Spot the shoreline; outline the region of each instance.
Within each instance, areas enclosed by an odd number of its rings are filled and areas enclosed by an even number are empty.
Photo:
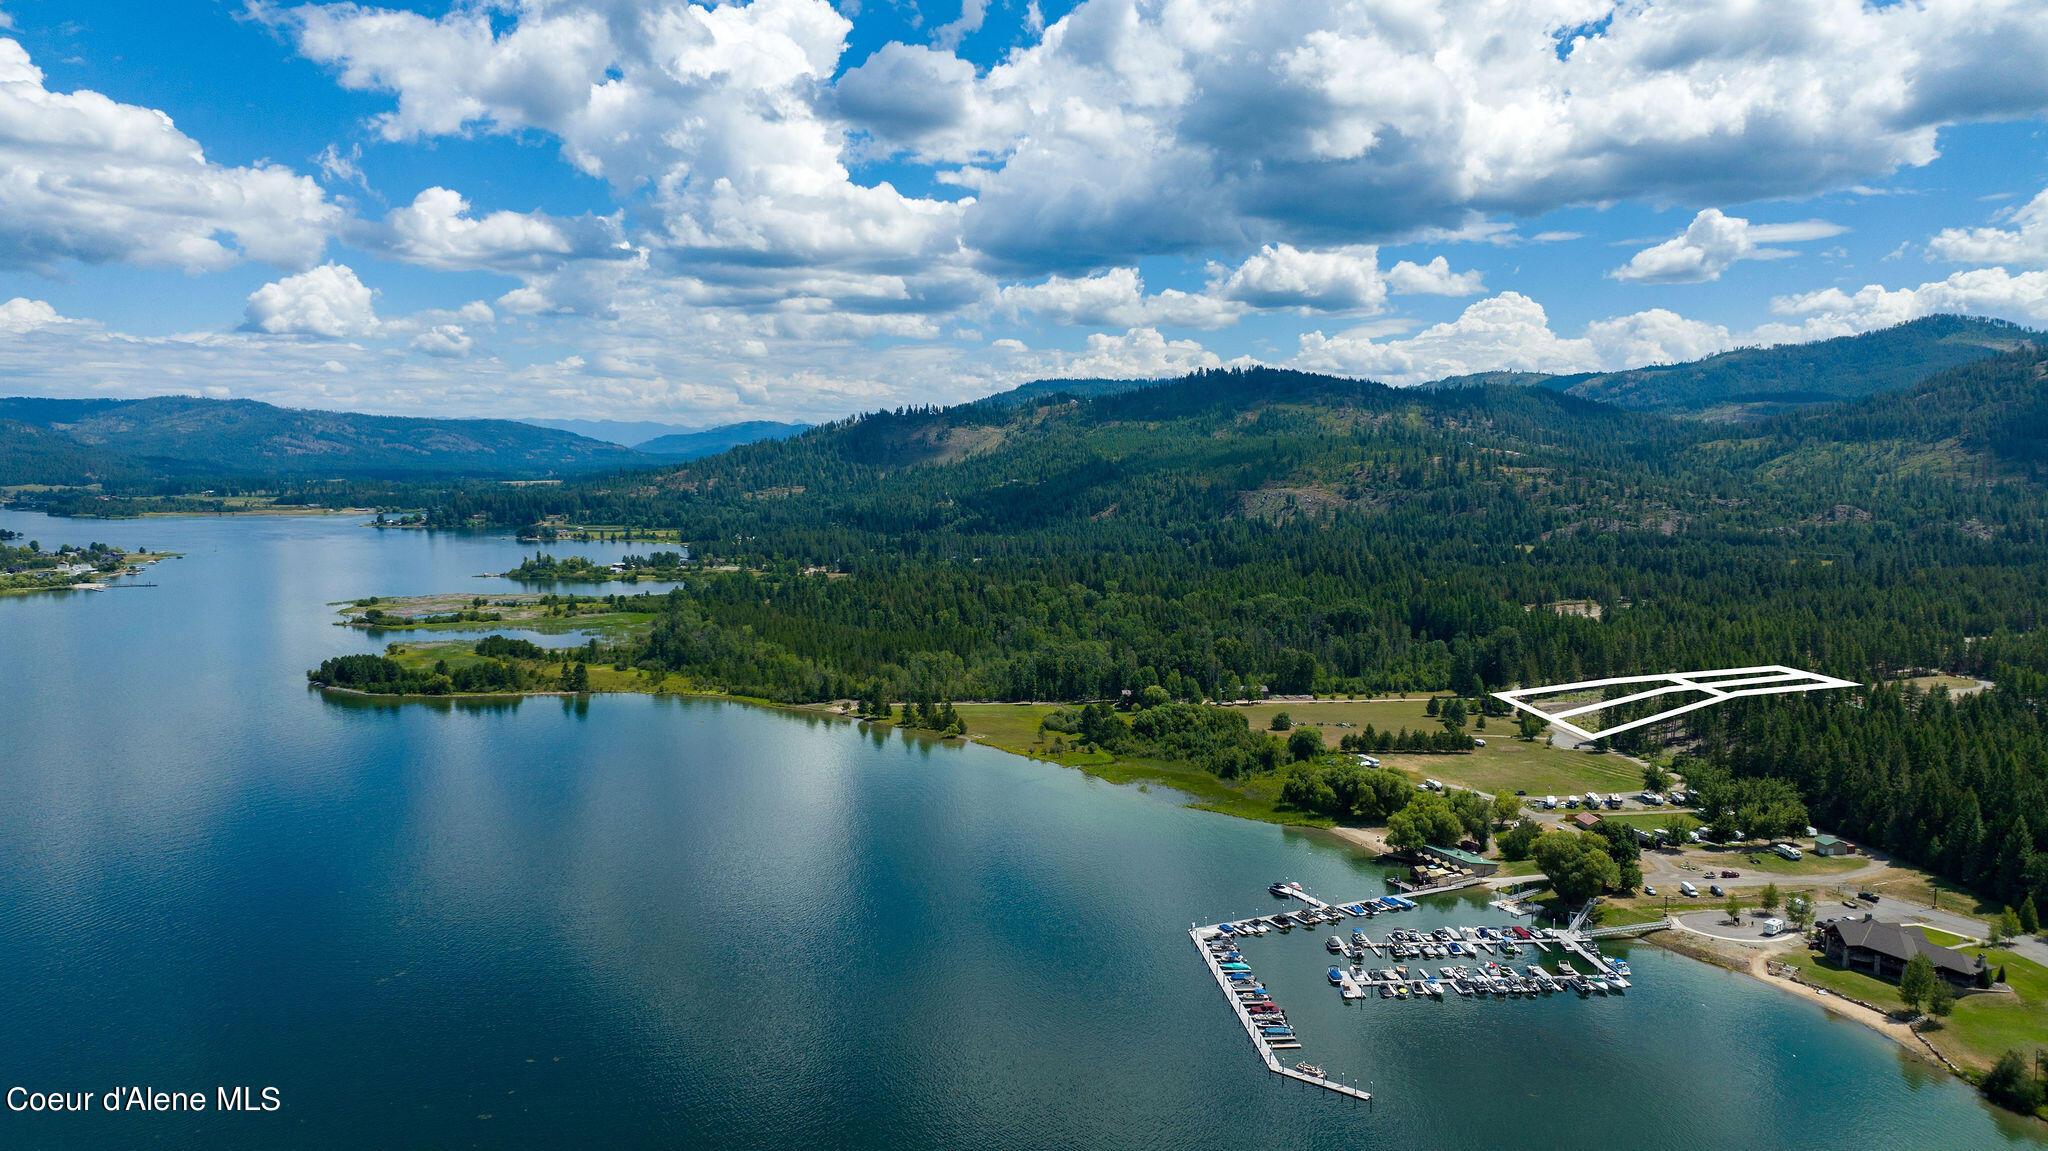
[[[1975,1080],[1907,1024],[1896,1022],[1880,1009],[1769,971],[1773,951],[1742,946],[1738,955],[1714,947],[1715,937],[1700,935],[1682,926],[1640,937],[1637,941],[1691,960],[1717,966],[1814,1005],[1835,1016],[1869,1028],[1928,1065],[1938,1067],[1976,1089]],[[866,727],[876,726],[874,722],[819,705],[790,704],[720,693],[653,689],[640,691],[614,689],[598,692],[533,691],[512,693],[473,693],[443,696],[379,695],[314,683],[308,688],[363,698],[401,701],[464,700],[515,700],[524,696],[665,695],[722,701],[790,713],[822,717]],[[1285,823],[1260,820],[1194,803],[1179,805],[1223,816],[1307,831],[1324,832],[1345,845],[1383,855],[1393,852],[1380,829]],[[971,736],[950,737],[917,729],[898,728],[893,722],[887,728],[943,742],[957,739],[1025,760],[1078,771],[1117,786],[1143,786],[1147,781],[1120,782],[1076,766],[1014,750]]]
[[[1668,931],[1643,936],[1640,941],[1683,957],[1717,966],[1822,1008],[1827,1013],[1865,1027],[1893,1041],[1899,1047],[1924,1062],[1940,1068],[1975,1088],[1975,1084],[1965,1069],[1955,1064],[1906,1023],[1899,1022],[1879,1008],[1771,971],[1775,953],[1791,948],[1767,949],[1737,945],[1743,954],[1738,955],[1692,939],[1714,941],[1716,937],[1703,935],[1681,925]]]

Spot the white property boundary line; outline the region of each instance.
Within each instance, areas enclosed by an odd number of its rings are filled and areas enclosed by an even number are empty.
[[[1617,677],[1493,693],[1495,698],[1589,741],[1661,721],[1733,698],[1863,686],[1858,683],[1778,665],[1655,675]],[[1678,692],[1702,692],[1709,697],[1594,732],[1569,722],[1569,718],[1593,713],[1615,706]],[[1569,708],[1555,713],[1545,712],[1529,701],[1533,697],[1631,684],[1658,685],[1614,699]]]

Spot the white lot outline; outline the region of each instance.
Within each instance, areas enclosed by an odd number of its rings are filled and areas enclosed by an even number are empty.
[[[1493,693],[1494,697],[1589,741],[1668,719],[1733,698],[1855,687],[1858,683],[1778,665],[1599,679]],[[1676,692],[1702,692],[1709,697],[1595,732],[1566,721],[1571,717]],[[1534,697],[1632,684],[1656,684],[1661,686],[1550,713],[1527,701]]]

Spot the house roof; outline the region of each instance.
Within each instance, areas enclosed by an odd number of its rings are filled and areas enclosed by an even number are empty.
[[[1974,977],[1982,966],[1982,961],[1959,951],[1930,943],[1919,927],[1867,917],[1863,919],[1837,922],[1829,927],[1849,946],[1865,948],[1899,960],[1908,960],[1915,954],[1924,955],[1938,968]]]
[[[1601,817],[1595,814],[1580,812],[1569,817],[1570,821],[1574,822],[1584,827],[1592,827],[1601,821]]]
[[[1454,860],[1461,864],[1468,866],[1487,865],[1494,865],[1494,861],[1488,860],[1474,854],[1455,847],[1442,847],[1432,846],[1427,849],[1433,854]]]
[[[1816,848],[1844,842],[1836,836],[1826,834],[1814,836]]]

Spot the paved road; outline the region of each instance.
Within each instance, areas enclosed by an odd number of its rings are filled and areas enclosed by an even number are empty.
[[[1794,930],[1767,937],[1763,934],[1763,917],[1744,914],[1740,925],[1730,924],[1724,910],[1706,910],[1677,915],[1678,922],[1687,930],[1716,938],[1760,945],[1786,945],[1803,943],[1803,934]]]

